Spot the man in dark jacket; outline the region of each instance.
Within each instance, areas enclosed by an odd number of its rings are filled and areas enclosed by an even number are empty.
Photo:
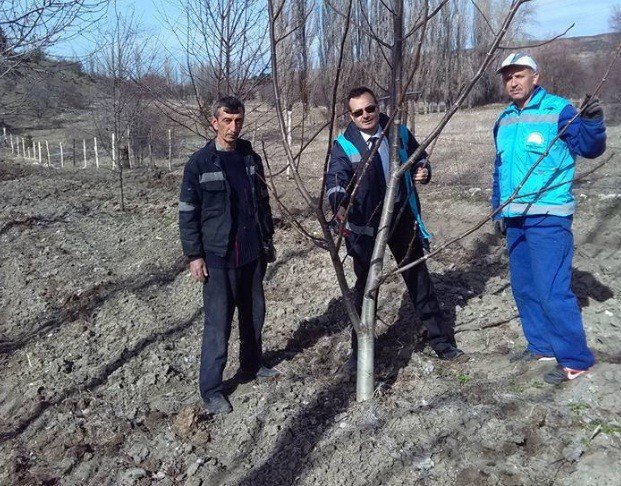
[[[379,142],[387,117],[379,112],[376,96],[369,88],[359,87],[350,91],[346,100],[346,108],[349,112],[351,121],[344,134],[335,141],[328,170],[326,188],[328,198],[340,231],[344,234],[348,253],[352,257],[356,276],[355,291],[356,304],[359,312],[362,306],[363,295],[380,218],[389,174],[389,148],[387,135]],[[423,256],[423,248],[429,237],[421,217],[420,206],[414,182],[428,183],[431,177],[431,168],[425,153],[412,170],[408,172],[400,182],[388,244],[397,262],[404,265]],[[441,359],[452,360],[465,356],[456,346],[453,329],[444,322],[427,268],[424,263],[402,273],[409,295],[428,333],[428,342]],[[403,125],[400,129],[401,141],[400,156],[402,164],[416,150],[418,144],[409,130]],[[346,372],[353,372],[356,366],[357,338],[352,331],[352,354],[344,368]],[[365,169],[362,163],[379,141],[376,153]],[[353,202],[350,197],[357,185]],[[349,212],[345,222],[348,207]]]
[[[217,136],[191,157],[185,168],[179,203],[179,224],[183,252],[190,260],[190,272],[195,279],[203,283],[203,297],[205,314],[199,380],[200,393],[209,411],[214,414],[231,412],[232,406],[223,394],[222,375],[226,364],[228,344],[234,310],[238,310],[240,341],[240,365],[242,376],[268,378],[277,376],[278,372],[262,365],[262,330],[265,314],[263,279],[267,262],[276,259],[272,239],[274,233],[271,211],[261,158],[253,151],[250,142],[238,138],[243,125],[245,111],[243,103],[235,97],[223,97],[214,103],[212,125]]]

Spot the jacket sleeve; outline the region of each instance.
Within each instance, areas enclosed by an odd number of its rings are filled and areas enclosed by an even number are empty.
[[[432,168],[430,163],[428,159],[428,155],[426,151],[423,152],[415,164],[411,173],[413,177],[416,169],[421,168],[425,168],[428,170],[428,174],[427,178],[423,181],[420,182],[423,184],[429,183],[432,177]],[[408,138],[407,149],[408,157],[412,155],[419,146],[419,144],[409,129],[408,131]]]
[[[592,120],[586,119],[581,116],[577,117],[571,124],[567,125],[576,112],[575,108],[569,103],[562,111],[559,117],[558,130],[561,131],[566,125],[567,129],[561,137],[568,145],[570,149],[574,154],[587,158],[594,158],[599,156],[604,153],[606,146],[606,131],[603,118]]]
[[[501,162],[501,158],[496,147],[495,153],[493,178],[492,183],[492,190],[491,201],[492,209],[495,210],[500,206],[500,197],[499,174],[499,167]],[[494,142],[496,146],[496,139],[498,128],[498,123],[497,121],[493,128]],[[501,214],[496,214],[493,219],[498,220],[502,218]]]
[[[328,167],[326,179],[326,194],[330,204],[333,214],[337,213],[339,207],[347,207],[349,203],[349,195],[347,191],[353,176],[353,168],[351,162],[338,142],[334,142]]]
[[[179,228],[182,247],[184,255],[191,259],[203,258],[204,254],[201,231],[201,218],[202,196],[195,156],[193,156],[187,164],[184,170],[183,180],[181,188],[179,204]]]
[[[257,179],[257,196],[259,204],[259,216],[262,233],[265,239],[272,239],[274,232],[274,226],[272,212],[269,200],[269,192],[267,187],[264,169],[261,158],[255,151],[254,155],[259,176]]]

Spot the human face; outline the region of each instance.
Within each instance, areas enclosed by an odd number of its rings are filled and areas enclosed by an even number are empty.
[[[225,148],[233,148],[235,143],[238,138],[243,126],[244,118],[244,113],[228,113],[222,108],[218,108],[217,117],[213,118],[211,123],[213,128],[216,133],[216,140],[221,147]]]
[[[513,101],[519,109],[524,108],[530,99],[540,76],[530,68],[521,66],[510,66],[502,70],[501,74],[503,79],[505,90],[507,94]]]
[[[377,131],[377,127],[379,123],[379,109],[375,100],[371,94],[367,93],[363,93],[360,97],[349,99],[350,118],[359,130],[368,134],[372,135]]]

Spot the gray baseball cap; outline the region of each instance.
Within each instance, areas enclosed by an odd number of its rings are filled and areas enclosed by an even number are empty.
[[[513,66],[519,66],[531,68],[535,73],[538,72],[538,68],[537,64],[534,59],[530,56],[522,52],[519,52],[508,55],[502,62],[500,66],[496,71],[499,75],[506,67]]]

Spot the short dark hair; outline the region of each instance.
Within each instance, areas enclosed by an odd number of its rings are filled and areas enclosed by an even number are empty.
[[[239,98],[232,96],[225,96],[219,98],[213,103],[212,110],[213,117],[216,118],[218,117],[218,111],[221,107],[226,113],[232,114],[245,113],[245,107],[243,103]]]
[[[350,90],[345,100],[345,107],[346,111],[350,111],[349,101],[353,98],[357,98],[361,96],[366,93],[370,94],[373,98],[374,101],[377,105],[377,98],[374,92],[369,88],[364,86],[360,86]]]

